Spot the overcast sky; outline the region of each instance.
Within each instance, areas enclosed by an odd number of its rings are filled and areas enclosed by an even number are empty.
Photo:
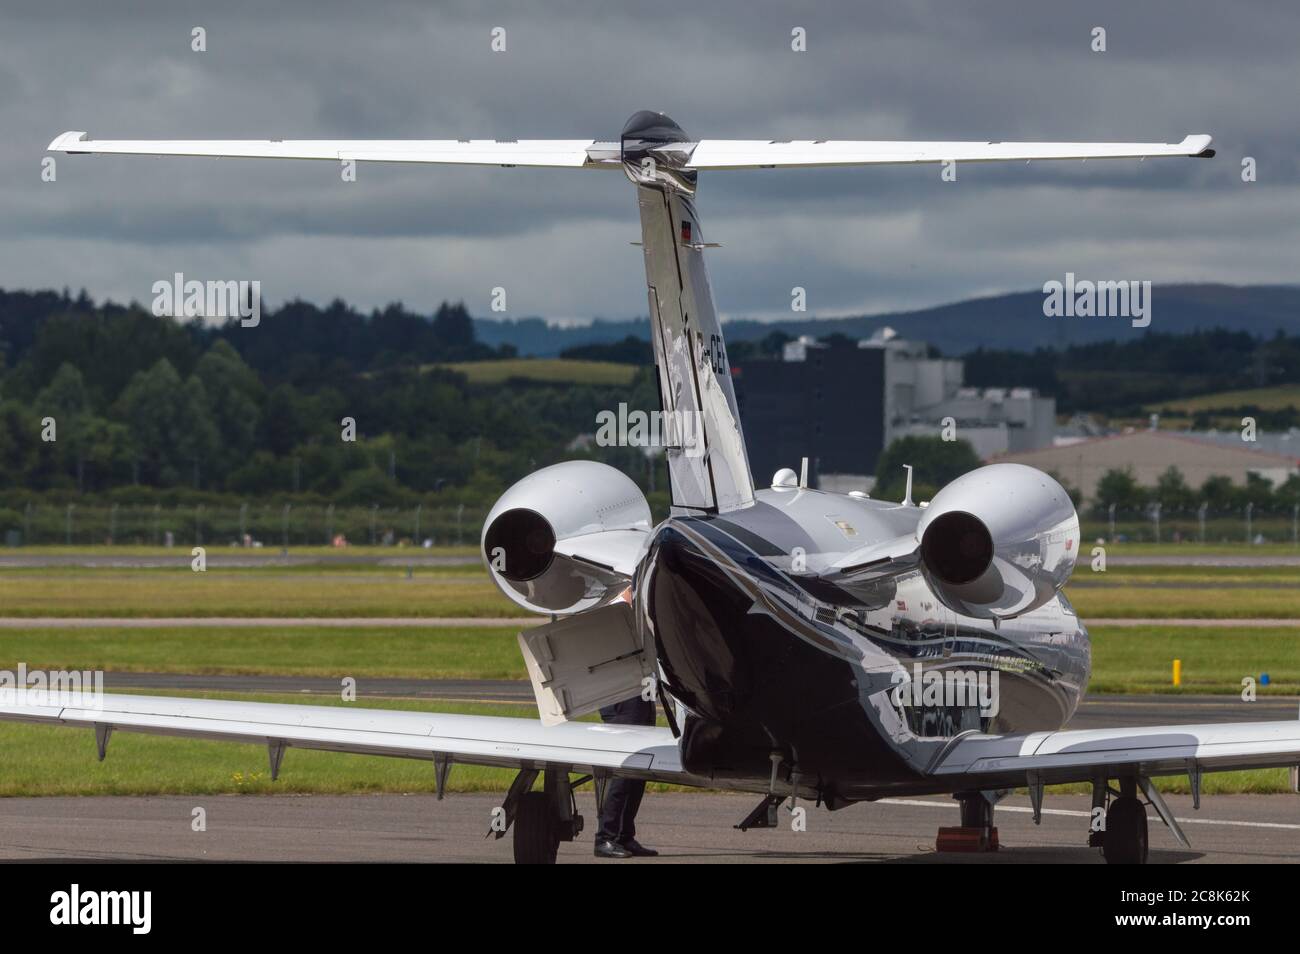
[[[697,204],[710,240],[723,243],[709,258],[719,310],[728,317],[788,316],[791,286],[807,287],[810,314],[833,315],[925,306],[974,295],[1033,288],[1070,270],[1085,278],[1296,283],[1300,248],[1300,3],[1206,1],[1073,4],[958,2],[686,3],[364,3],[87,3],[46,3],[0,17],[0,287],[85,287],[93,297],[148,302],[159,278],[260,279],[268,304],[297,296],[322,303],[339,296],[366,309],[397,300],[425,312],[444,299],[463,299],[476,315],[488,316],[492,287],[505,287],[510,315],[562,319],[640,315],[645,301],[634,192],[623,176],[558,170],[439,168],[362,164],[357,183],[343,183],[336,163],[59,156],[56,183],[40,181],[45,147],[62,130],[87,130],[93,138],[614,138],[638,108],[664,109],[696,138],[1181,140],[1188,133],[1212,133],[1219,156],[1212,161],[1164,160],[960,167],[956,183],[941,182],[938,167],[723,172],[703,175]],[[1258,182],[1241,182],[1242,156],[1257,160]],[[489,49],[493,27],[506,28],[506,53]],[[207,53],[189,49],[196,25],[207,30]],[[807,30],[807,52],[791,51],[792,28]],[[1106,53],[1090,50],[1095,26],[1106,28]]]

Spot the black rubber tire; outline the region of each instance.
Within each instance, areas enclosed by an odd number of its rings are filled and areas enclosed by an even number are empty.
[[[541,791],[526,792],[520,797],[513,825],[513,845],[514,859],[517,864],[555,864],[560,839],[557,822],[548,794]]]
[[[1102,841],[1102,854],[1108,864],[1147,864],[1149,847],[1147,816],[1145,806],[1138,798],[1129,796],[1115,799],[1106,813],[1106,827]]]

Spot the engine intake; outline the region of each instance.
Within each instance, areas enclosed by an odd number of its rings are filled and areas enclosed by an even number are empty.
[[[501,554],[499,573],[510,582],[524,582],[541,576],[553,563],[556,540],[555,533],[545,517],[533,510],[521,508],[504,511],[488,525],[484,539],[484,548],[490,559],[495,554]]]
[[[956,613],[986,619],[1008,619],[1040,607],[1053,599],[1073,570],[1079,542],[1079,522],[1072,503],[1061,485],[1047,474],[1023,465],[1006,463],[985,466],[960,477],[942,489],[931,502],[917,526],[921,571],[938,598]]]
[[[617,567],[650,531],[651,514],[647,501],[636,483],[615,468],[594,461],[569,461],[538,470],[511,486],[496,502],[485,521],[481,543],[484,560],[495,583],[507,597],[530,611],[551,614],[567,614],[589,609],[618,597],[629,585],[630,575]]]
[[[957,586],[971,583],[985,573],[993,559],[994,549],[992,537],[984,523],[971,514],[959,510],[942,514],[930,523],[922,537],[921,546],[922,559],[935,577],[947,584]]]

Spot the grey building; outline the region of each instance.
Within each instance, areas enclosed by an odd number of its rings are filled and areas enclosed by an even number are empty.
[[[804,338],[786,344],[781,359],[745,361],[732,371],[756,483],[763,484],[781,466],[798,470],[801,457],[810,458],[810,477],[817,486],[836,490],[869,489],[881,451],[894,439],[911,434],[937,436],[950,418],[959,439],[968,439],[981,458],[1053,445],[1055,426],[1055,401],[1027,388],[982,390],[963,387],[963,361],[931,356],[927,343],[900,339],[890,328],[882,328],[870,339],[854,342],[823,343]]]

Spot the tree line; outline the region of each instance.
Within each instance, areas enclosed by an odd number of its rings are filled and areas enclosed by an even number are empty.
[[[297,301],[263,313],[259,326],[245,329],[235,319],[219,325],[156,316],[137,305],[95,304],[83,292],[75,298],[67,292],[0,292],[0,481],[12,505],[25,494],[52,497],[97,494],[114,499],[178,501],[215,493],[259,497],[294,494],[345,504],[405,505],[428,494],[448,493],[473,503],[492,499],[503,487],[534,469],[563,458],[589,456],[608,460],[649,484],[646,460],[635,448],[568,449],[575,434],[592,432],[597,411],[627,401],[658,407],[653,376],[643,368],[631,389],[587,384],[541,385],[527,380],[475,386],[445,363],[514,355],[510,348],[491,349],[475,340],[472,320],[462,304],[445,303],[428,316],[395,304],[365,315],[338,301],[323,308]]]

